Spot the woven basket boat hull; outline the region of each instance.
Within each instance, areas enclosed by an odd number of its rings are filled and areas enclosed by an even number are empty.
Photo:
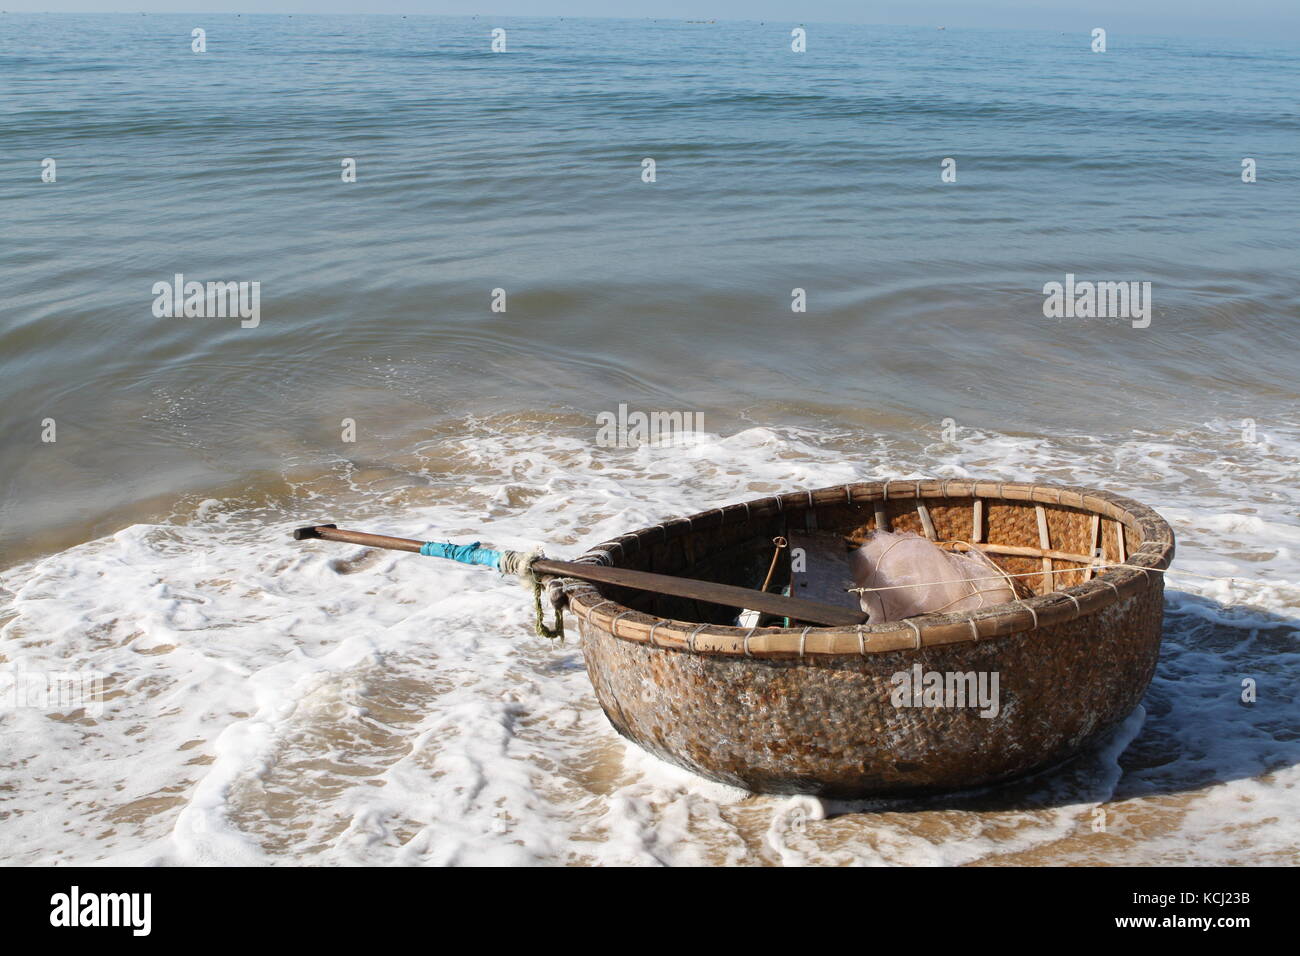
[[[1059,764],[1109,731],[1137,706],[1154,673],[1161,637],[1164,575],[1139,569],[1167,567],[1175,549],[1171,530],[1153,511],[1131,500],[1089,489],[954,480],[942,482],[865,483],[758,499],[638,531],[594,548],[582,561],[751,585],[770,557],[772,536],[809,526],[857,540],[876,527],[923,532],[939,541],[974,542],[1013,573],[1073,570],[1027,577],[1037,596],[967,614],[932,614],[870,628],[736,628],[726,610],[679,599],[569,581],[563,585],[581,632],[587,669],[601,705],[617,731],[647,750],[710,779],[765,793],[808,793],[841,798],[925,793],[994,784]],[[901,673],[915,674],[997,676],[997,716],[981,716],[981,706],[923,706],[896,691]],[[1088,570],[1088,556],[1100,552],[1102,561],[1137,567]]]

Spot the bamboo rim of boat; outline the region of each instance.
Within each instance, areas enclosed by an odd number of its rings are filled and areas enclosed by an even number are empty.
[[[1054,549],[1044,537],[1040,547],[1013,547],[1016,556],[1042,558],[1045,568],[1055,562],[1075,562],[1088,581],[969,613],[931,613],[881,625],[744,628],[655,617],[606,598],[593,584],[568,578],[558,582],[569,607],[582,621],[622,640],[701,655],[783,659],[876,654],[930,646],[989,640],[1093,615],[1152,586],[1155,573],[1168,567],[1175,549],[1172,529],[1154,510],[1131,499],[1100,490],[1047,484],[955,479],[853,483],[763,497],[709,510],[620,536],[593,547],[577,562],[613,566],[659,535],[665,541],[733,523],[800,513],[823,506],[867,504],[913,500],[928,533],[930,525],[924,502],[929,499],[971,498],[977,525],[985,502],[1011,502],[1076,509],[1093,515],[1094,542],[1104,521],[1113,521],[1123,566],[1092,572],[1093,556]],[[1000,545],[985,543],[984,548],[996,554]],[[1039,506],[1040,527],[1047,527]],[[1130,549],[1125,542],[1140,541]]]

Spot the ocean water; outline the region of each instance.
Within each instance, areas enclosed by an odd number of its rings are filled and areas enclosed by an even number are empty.
[[[46,16],[0,15],[0,278],[0,668],[33,674],[78,670],[104,674],[104,698],[88,711],[23,706],[0,709],[0,861],[85,862],[947,864],[1296,862],[1298,850],[1300,602],[1297,213],[1300,64],[1295,49],[1256,43],[1111,35],[1101,55],[1084,35],[808,25],[808,52],[790,52],[790,23],[245,16]],[[1066,770],[999,790],[917,802],[850,805],[754,796],[707,783],[646,756],[614,733],[594,701],[575,643],[555,647],[530,636],[528,595],[487,572],[340,545],[291,543],[288,530],[316,519],[414,537],[455,537],[570,556],[616,533],[756,494],[858,480],[926,476],[1055,481],[1108,488],[1157,507],[1179,535],[1177,568],[1211,577],[1170,577],[1162,658],[1144,705],[1107,741]],[[1045,317],[1043,286],[1070,274],[1082,280],[1151,282],[1151,319]],[[260,319],[155,317],[153,284],[186,279],[260,282]],[[601,447],[597,417],[620,407],[701,414],[702,433],[665,446]],[[207,53],[191,52],[192,28],[207,30]],[[494,27],[507,30],[507,53],[490,52]],[[356,159],[356,183],[340,178],[343,157]]]

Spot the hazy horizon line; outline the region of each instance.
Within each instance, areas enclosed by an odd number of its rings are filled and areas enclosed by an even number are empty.
[[[223,10],[113,9],[28,9],[20,5],[18,9],[0,8],[0,15],[16,14],[58,16],[107,16],[230,17],[292,17],[315,18],[339,17],[364,18],[385,17],[419,19],[578,20],[640,22],[672,21],[705,24],[787,24],[791,26],[856,27],[945,30],[999,33],[1071,33],[1059,25],[1035,25],[943,23],[940,17],[924,22],[812,19],[741,16],[703,16],[667,13],[656,16],[615,16],[590,12],[548,14],[507,12],[487,13],[380,10],[356,11],[352,10],[290,9]],[[1106,14],[1097,14],[1085,22],[1107,29],[1110,38],[1135,37],[1170,39],[1190,37],[1259,42],[1265,40],[1283,46],[1292,46],[1300,37],[1300,17],[1276,24],[1280,31],[1264,37],[1252,32],[1242,32],[1243,22],[1237,19],[1225,18],[1239,29],[1235,32],[1226,33],[1211,28],[1211,21],[1191,19],[1191,24],[1202,29],[1162,32],[1148,25],[1134,29],[1097,22],[1108,18]],[[1086,38],[1093,27],[1074,27]],[[1295,36],[1285,31],[1295,29]]]

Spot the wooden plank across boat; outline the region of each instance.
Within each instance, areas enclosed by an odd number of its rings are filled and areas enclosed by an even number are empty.
[[[1038,771],[1068,759],[1113,728],[1137,706],[1153,675],[1162,633],[1163,573],[1174,555],[1173,531],[1154,511],[1130,499],[1088,488],[954,479],[851,484],[761,498],[670,521],[600,544],[577,562],[756,588],[770,567],[773,536],[837,533],[851,547],[873,530],[916,531],[953,550],[980,549],[1033,590],[1033,596],[967,614],[930,614],[875,627],[858,625],[738,628],[734,609],[683,597],[567,578],[552,579],[547,586],[578,618],[588,672],[601,705],[617,731],[646,749],[705,777],[763,793],[809,793],[842,798],[923,793],[988,785]],[[940,685],[961,691],[996,674],[997,710],[950,694],[930,698],[901,693],[902,675],[939,675]],[[787,557],[773,589],[790,581]]]

